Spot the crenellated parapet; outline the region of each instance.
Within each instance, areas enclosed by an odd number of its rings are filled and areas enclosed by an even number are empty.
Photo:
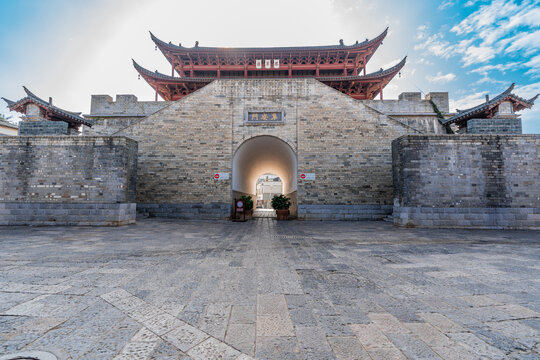
[[[91,100],[91,107],[90,114],[86,114],[84,118],[92,119],[94,123],[93,128],[85,131],[85,135],[110,135],[130,125],[138,120],[154,113],[167,106],[170,103],[162,101],[139,101],[135,95],[127,94],[123,95],[116,95],[115,102],[112,97],[108,95],[92,95]]]

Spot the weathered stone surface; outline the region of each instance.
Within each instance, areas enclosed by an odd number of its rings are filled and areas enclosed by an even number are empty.
[[[93,98],[92,117],[109,113],[108,122],[120,121],[112,127],[119,128],[131,110],[147,116],[134,121],[114,134],[127,136],[139,141],[139,155],[137,189],[138,210],[142,216],[170,217],[189,219],[225,218],[230,215],[231,193],[231,180],[216,181],[213,177],[214,173],[219,172],[232,174],[232,158],[244,141],[262,135],[277,137],[287,143],[297,156],[298,173],[316,172],[316,181],[298,179],[297,201],[299,218],[347,220],[379,219],[389,214],[392,202],[391,155],[391,140],[407,133],[442,132],[428,100],[385,102],[379,110],[377,102],[355,100],[313,79],[238,80],[224,79],[215,81],[196,92],[178,101],[168,102],[161,109],[149,114],[154,105],[127,99],[125,106],[102,96]],[[277,124],[248,124],[244,119],[245,110],[284,110],[284,122]],[[411,121],[385,115],[384,111],[395,111],[414,114],[421,120]],[[93,129],[98,132],[99,119]]]
[[[117,95],[115,102],[109,95],[92,95],[91,100],[91,109],[90,114],[84,116],[85,118],[92,119],[94,123],[92,127],[83,129],[84,135],[90,136],[95,135],[108,136],[120,130],[169,105],[171,102],[161,101],[138,101],[136,95]]]
[[[393,141],[394,211],[394,223],[401,225],[436,227],[524,228],[540,229],[540,188],[537,183],[540,176],[540,135],[409,135]]]
[[[466,132],[468,134],[522,134],[522,122],[520,118],[496,118],[484,119],[472,119],[467,121],[467,125]]]
[[[79,228],[75,235],[72,228],[13,227],[0,230],[0,353],[37,350],[53,352],[60,359],[85,359],[139,358],[160,360],[197,358],[270,359],[387,359],[423,358],[464,359],[537,359],[540,330],[540,268],[536,262],[540,251],[537,231],[496,231],[425,229],[399,229],[386,222],[276,222],[270,219],[260,219],[247,223],[143,219],[135,226],[120,228]],[[298,283],[295,294],[288,293],[294,278]]]
[[[123,137],[28,136],[0,137],[0,225],[121,225],[135,222],[135,196],[137,153],[137,142]]]
[[[68,127],[68,123],[60,121],[51,121],[47,120],[45,121],[23,121],[19,123],[18,135],[22,136],[33,135],[69,135]]]

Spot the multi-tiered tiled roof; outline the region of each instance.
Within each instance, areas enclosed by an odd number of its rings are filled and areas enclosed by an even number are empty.
[[[399,63],[388,69],[366,74],[366,65],[387,35],[388,27],[376,38],[346,46],[341,39],[339,45],[290,47],[250,48],[232,48],[200,47],[197,43],[191,48],[164,42],[151,34],[151,38],[172,66],[171,76],[147,70],[133,61],[136,70],[156,91],[165,100],[177,100],[206,85],[216,79],[244,78],[255,79],[288,78],[314,78],[356,99],[372,99],[378,95],[382,96],[383,89],[405,64],[406,57]]]

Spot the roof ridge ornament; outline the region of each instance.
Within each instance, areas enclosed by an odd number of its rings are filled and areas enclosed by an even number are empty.
[[[6,98],[2,97],[3,100],[7,103],[8,107],[11,107],[14,103],[15,105],[15,101],[12,101]]]
[[[29,97],[33,97],[39,99],[41,98],[38,97],[33,93],[29,90],[28,89],[26,86],[23,86],[23,88],[25,92]]]

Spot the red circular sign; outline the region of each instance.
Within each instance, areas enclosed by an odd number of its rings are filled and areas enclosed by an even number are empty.
[[[300,176],[303,180],[304,178],[305,180],[306,176],[305,174],[301,174]]]
[[[216,173],[214,176],[215,179],[219,179],[220,175]]]

